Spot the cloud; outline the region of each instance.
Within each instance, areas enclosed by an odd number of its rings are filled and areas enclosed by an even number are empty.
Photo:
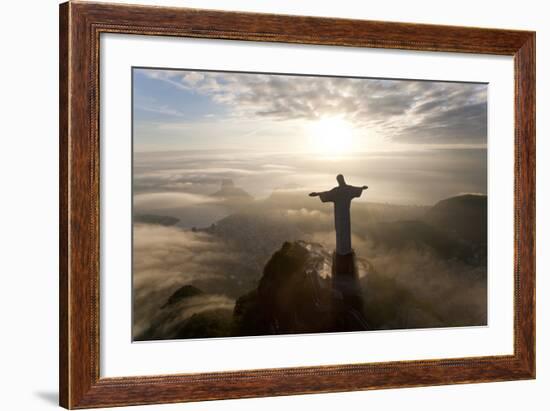
[[[151,205],[165,196],[157,193],[185,193],[199,196],[166,196],[171,206],[196,205],[202,203],[214,204],[209,196],[219,190],[222,179],[232,179],[237,187],[241,187],[256,199],[272,196],[273,190],[303,192],[320,191],[332,188],[336,183],[335,176],[341,172],[352,185],[369,185],[369,190],[358,201],[389,202],[403,204],[431,204],[460,192],[476,192],[485,193],[487,189],[487,152],[486,148],[450,149],[430,149],[359,153],[328,161],[322,156],[278,154],[256,152],[210,151],[179,151],[159,153],[139,153],[134,156],[134,194],[156,194],[139,198],[138,205]],[[303,207],[308,198],[304,196],[297,208]],[[182,214],[172,214],[182,220]]]
[[[134,224],[133,272],[134,306],[134,336],[138,335],[157,322],[173,328],[194,313],[215,309],[231,310],[234,300],[256,287],[266,261],[284,242],[299,239],[321,243],[329,251],[334,249],[333,213],[331,205],[321,203],[314,198],[303,207],[293,207],[295,193],[291,190],[281,192],[277,201],[269,200],[258,202],[257,209],[216,222],[215,230],[193,232],[177,228],[142,224]],[[455,259],[445,259],[427,244],[413,242],[393,249],[373,235],[378,224],[389,221],[406,221],[422,218],[427,208],[355,203],[353,207],[353,245],[360,262],[360,275],[369,281],[369,272],[375,271],[376,277],[407,291],[414,299],[432,307],[432,311],[445,323],[450,318],[460,323],[481,324],[486,318],[486,266],[481,264],[473,266]],[[177,312],[177,316],[166,319],[157,316],[168,312],[160,310],[170,295],[180,287],[190,283],[209,295],[184,302],[166,315]],[[412,328],[417,313],[410,312],[404,315]],[[368,297],[369,289],[364,289]]]
[[[135,224],[133,231],[134,242],[133,247],[133,286],[134,336],[138,335],[150,325],[153,318],[172,293],[183,285],[200,282],[221,281],[227,276],[227,267],[233,267],[239,259],[237,254],[231,250],[224,244],[205,233],[197,233],[184,231],[175,227],[167,227],[144,224]],[[222,304],[229,306],[233,300],[222,296],[217,296],[186,308],[190,314],[212,308],[217,308]]]
[[[143,330],[142,327],[136,328],[134,335],[139,339],[148,340],[177,338],[178,333],[185,321],[194,315],[215,310],[222,310],[231,313],[235,304],[234,300],[222,295],[204,295],[204,294],[187,298],[167,308],[158,310],[155,315],[151,318],[145,334],[141,334]]]
[[[487,88],[485,84],[379,79],[370,79],[237,73],[221,73],[160,70],[143,71],[150,77],[167,82],[186,91],[210,97],[213,102],[229,107],[232,116],[240,118],[261,118],[279,121],[294,120],[315,120],[333,115],[343,116],[357,127],[367,127],[381,132],[396,141],[412,143],[472,143],[485,144],[487,131]]]
[[[197,204],[208,203],[216,200],[211,197],[194,194],[181,192],[162,192],[160,193],[143,193],[134,195],[134,207],[137,209],[156,209],[154,210],[168,209],[180,207]]]
[[[428,143],[487,143],[487,95],[485,87],[476,87],[469,91],[455,87],[446,85],[447,94],[435,93],[429,100],[418,105],[411,114],[418,118],[407,125],[402,125],[401,129],[394,138],[399,141],[412,141]]]
[[[196,194],[207,196],[218,190],[223,180],[230,179],[234,181],[236,185],[242,186],[254,196],[260,196],[270,193],[273,188],[271,184],[287,179],[291,179],[296,172],[298,164],[288,164],[289,160],[294,161],[291,157],[252,152],[213,151],[205,152],[179,151],[161,153],[136,153],[134,160],[134,170],[133,185],[135,194],[176,192]],[[181,202],[189,203],[205,202],[209,199],[180,196],[170,203],[175,204]],[[150,200],[159,198],[157,196],[141,198],[139,204],[147,204]]]
[[[191,86],[195,85],[204,79],[204,75],[198,72],[191,72],[189,73],[184,75],[183,78],[184,81]]]
[[[435,255],[433,251],[426,246],[412,246],[397,250],[390,250],[383,247],[377,247],[369,240],[367,234],[367,240],[354,235],[353,241],[356,253],[374,269],[377,277],[386,281],[394,287],[398,287],[406,291],[414,299],[425,314],[430,313],[436,317],[426,324],[425,318],[414,310],[406,313],[405,320],[399,326],[407,328],[434,326],[473,325],[487,324],[487,282],[486,277],[487,267],[483,262],[478,265],[470,265],[454,259],[444,259]],[[363,289],[368,298],[369,290]]]

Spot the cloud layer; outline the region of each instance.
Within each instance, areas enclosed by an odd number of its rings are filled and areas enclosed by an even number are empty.
[[[225,245],[205,233],[196,233],[184,231],[175,227],[167,227],[145,224],[134,224],[133,265],[134,321],[134,335],[139,335],[149,326],[153,317],[174,291],[183,285],[203,282],[220,281],[227,277],[226,269],[239,261],[238,255],[234,253]],[[217,304],[231,304],[231,300],[221,296],[208,301]],[[189,308],[189,313],[201,311],[208,308],[206,302]]]
[[[287,189],[309,192],[332,188],[336,184],[335,176],[342,172],[351,184],[360,185],[366,184],[371,188],[360,201],[388,202],[402,204],[419,204],[430,205],[444,198],[464,192],[487,193],[486,171],[487,153],[485,148],[475,149],[432,149],[428,150],[361,153],[328,159],[322,156],[261,153],[242,151],[220,151],[200,152],[186,151],[159,153],[136,153],[134,157],[134,204],[136,212],[143,213],[194,206],[216,207],[216,203],[210,195],[219,189],[222,180],[230,179],[257,199],[270,196],[275,189]]]
[[[280,248],[284,241],[305,240],[322,244],[329,254],[334,247],[333,217],[331,207],[316,200],[300,208],[295,207],[296,191],[282,189],[278,200],[273,199],[258,203],[255,209],[242,210],[220,221],[208,230],[194,232],[175,227],[164,227],[138,223],[134,227],[134,336],[140,336],[152,326],[157,327],[151,336],[161,338],[172,335],[191,315],[214,310],[223,310],[230,318],[235,298],[244,295],[256,287],[264,266],[272,254]],[[422,222],[410,225],[411,220],[421,221],[428,208],[361,203],[353,207],[353,242],[359,265],[359,273],[363,283],[363,290],[368,301],[382,298],[377,292],[375,296],[369,286],[374,280],[376,290],[395,294],[391,303],[374,302],[375,310],[402,310],[399,299],[400,292],[417,305],[418,310],[398,314],[398,323],[386,322],[380,327],[399,328],[486,324],[486,265],[480,253],[475,263],[462,259],[458,253],[451,258],[430,242],[430,232]],[[169,310],[162,309],[170,296],[183,285],[193,285],[206,293],[185,300]],[[402,234],[411,227],[416,231],[402,242]],[[388,236],[379,237],[382,229],[385,233],[388,224],[397,229],[389,232]],[[461,243],[451,242],[455,252]],[[330,272],[330,267],[325,265],[323,276]]]
[[[253,118],[282,121],[291,120],[314,120],[329,116],[343,116],[356,126],[373,129],[395,141],[412,143],[463,144],[486,144],[487,126],[487,88],[486,84],[424,81],[280,75],[241,73],[226,73],[162,70],[143,70],[144,74],[150,78],[164,82],[183,91],[210,98],[214,103],[227,107],[230,116],[245,119]],[[172,109],[175,113],[179,113],[177,107],[170,108],[164,107],[164,111]]]

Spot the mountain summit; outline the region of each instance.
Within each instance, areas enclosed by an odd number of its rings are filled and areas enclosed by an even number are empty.
[[[239,187],[235,186],[234,181],[230,179],[223,179],[221,183],[221,188],[210,196],[215,197],[220,197],[224,199],[231,200],[252,200],[252,196],[243,189]]]
[[[462,240],[479,244],[487,244],[487,195],[465,194],[442,200],[432,207],[427,213],[424,220],[433,226]]]
[[[332,260],[332,274],[330,269],[331,256],[320,244],[297,241],[285,242],[266,264],[257,289],[243,296],[237,300],[234,311],[235,328],[238,335],[287,334],[366,330],[367,326],[362,307],[362,295],[358,281],[354,253],[347,256],[338,256],[338,261]],[[343,269],[342,274],[336,271]]]

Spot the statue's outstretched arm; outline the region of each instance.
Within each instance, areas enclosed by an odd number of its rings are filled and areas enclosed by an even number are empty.
[[[308,195],[311,197],[315,197],[324,195],[330,192],[328,191],[324,191],[322,192],[312,192]]]

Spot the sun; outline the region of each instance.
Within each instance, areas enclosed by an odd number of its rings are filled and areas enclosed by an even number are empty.
[[[353,126],[347,121],[340,117],[324,117],[311,124],[309,128],[309,134],[310,144],[313,151],[328,154],[345,154],[351,152],[353,147]]]

